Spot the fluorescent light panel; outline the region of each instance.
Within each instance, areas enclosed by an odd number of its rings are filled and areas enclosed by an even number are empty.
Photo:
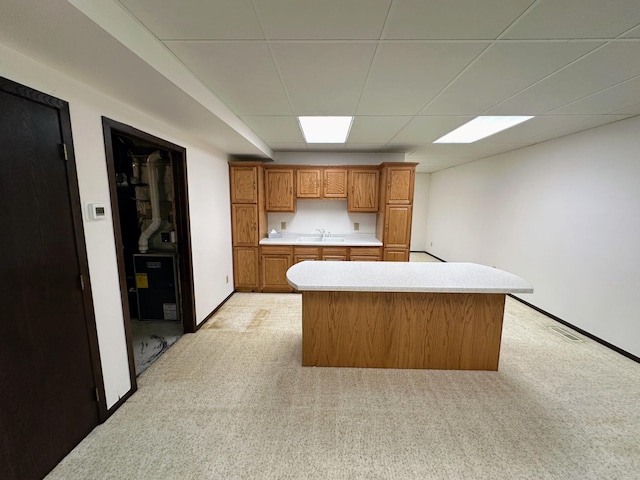
[[[533,118],[533,116],[479,116],[438,139],[432,143],[471,143],[490,136],[501,131],[512,127],[523,122]]]
[[[353,116],[300,116],[298,119],[306,143],[345,143],[349,133],[353,119]]]

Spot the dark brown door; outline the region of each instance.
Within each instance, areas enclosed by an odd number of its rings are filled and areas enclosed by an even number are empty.
[[[95,399],[95,381],[87,320],[87,305],[80,278],[81,266],[78,245],[78,201],[73,201],[74,187],[77,195],[77,181],[70,178],[71,162],[65,161],[62,146],[63,127],[57,102],[65,103],[25,88],[12,88],[10,82],[0,78],[0,196],[0,343],[0,476],[4,479],[34,479],[43,477],[99,423],[98,405]]]

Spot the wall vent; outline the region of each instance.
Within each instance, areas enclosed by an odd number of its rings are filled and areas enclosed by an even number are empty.
[[[583,340],[578,337],[574,335],[570,332],[563,328],[558,326],[549,326],[548,328],[553,332],[571,341],[576,342],[582,342]]]

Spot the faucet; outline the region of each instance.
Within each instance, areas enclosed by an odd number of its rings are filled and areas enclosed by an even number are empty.
[[[316,228],[316,232],[317,231],[321,234],[321,238],[324,239],[326,235],[326,231],[323,229]]]

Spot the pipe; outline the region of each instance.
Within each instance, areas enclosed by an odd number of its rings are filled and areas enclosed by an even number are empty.
[[[146,160],[149,191],[149,196],[151,205],[152,221],[149,225],[141,234],[139,238],[138,245],[140,253],[147,253],[148,249],[148,239],[157,231],[160,226],[162,221],[160,215],[160,203],[158,185],[157,161],[161,159],[160,151],[155,151],[148,156]]]

